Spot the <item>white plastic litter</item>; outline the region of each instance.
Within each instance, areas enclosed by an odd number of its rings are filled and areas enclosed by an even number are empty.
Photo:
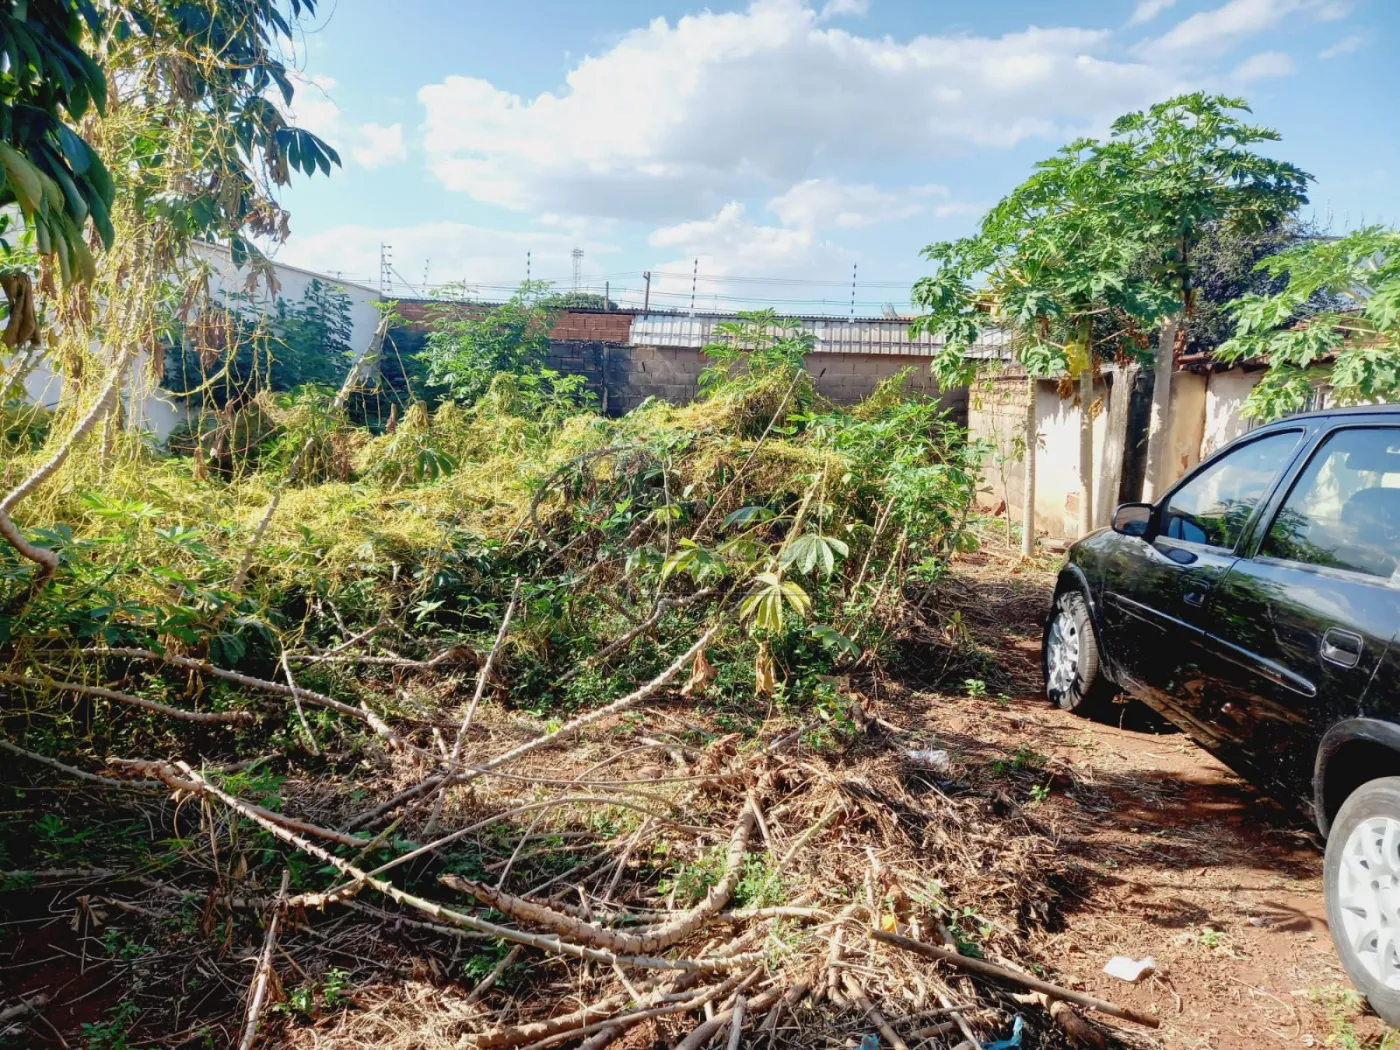
[[[925,750],[911,749],[905,749],[904,754],[905,758],[913,764],[941,773],[947,773],[950,768],[950,760],[948,751],[941,749],[929,749]]]
[[[1156,963],[1154,957],[1148,956],[1140,960],[1133,960],[1129,956],[1114,956],[1105,966],[1102,972],[1127,982],[1136,984],[1156,971]]]

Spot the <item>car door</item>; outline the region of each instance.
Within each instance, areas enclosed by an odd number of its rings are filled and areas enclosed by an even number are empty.
[[[1226,760],[1244,766],[1289,801],[1308,800],[1315,749],[1327,727],[1342,717],[1357,715],[1372,678],[1400,623],[1400,591],[1395,574],[1400,563],[1400,426],[1342,425],[1326,432],[1268,518],[1247,543],[1254,553],[1238,560],[1211,592],[1202,643],[1210,659],[1206,688],[1199,693],[1195,715],[1225,742]]]
[[[1305,432],[1301,427],[1265,432],[1229,447],[1197,469],[1167,495],[1156,509],[1146,538],[1123,536],[1103,559],[1102,592],[1109,658],[1117,683],[1177,721],[1191,717],[1196,705],[1188,696],[1201,686],[1201,624],[1211,590],[1236,561],[1235,547],[1295,455]],[[1199,735],[1208,735],[1213,729],[1209,724],[1199,727]]]

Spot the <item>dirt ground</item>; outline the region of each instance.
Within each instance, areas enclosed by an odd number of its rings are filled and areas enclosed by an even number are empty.
[[[1224,1050],[1279,1046],[1380,1050],[1400,1043],[1350,990],[1328,936],[1323,905],[1320,843],[1305,817],[1275,806],[1187,739],[1124,704],[1095,722],[1050,707],[1039,691],[1039,621],[1048,601],[1050,566],[1026,572],[992,556],[964,558],[936,597],[933,632],[903,639],[889,678],[881,676],[868,696],[870,711],[885,725],[869,730],[875,751],[916,734],[949,754],[953,772],[982,771],[975,790],[996,792],[997,768],[1008,767],[1008,811],[1027,819],[1056,846],[1053,922],[1033,925],[1022,958],[1041,962],[1066,984],[1163,1019],[1157,1033],[1124,1025],[1122,1046],[1140,1050]],[[61,988],[28,1045],[88,1047],[178,1046],[200,1042],[202,1017],[237,1017],[242,981],[194,979],[180,991],[168,1038],[126,1043],[118,1007],[129,981],[115,979],[112,961],[97,962],[97,937],[114,938],[106,955],[129,943],[111,929],[137,923],[142,915],[108,912],[103,931],[88,930],[75,916],[102,916],[86,906],[81,873],[71,887],[0,896],[0,1000],[38,989]],[[1119,955],[1155,958],[1157,974],[1134,986],[1102,973],[1105,962]],[[179,960],[165,952],[128,958],[126,970]],[[228,950],[249,962],[255,944]],[[924,874],[935,880],[942,874],[931,863]],[[289,1045],[275,1035],[266,1045]]]
[[[1002,680],[976,697],[917,692],[895,701],[903,721],[922,722],[956,761],[984,762],[998,755],[1043,769],[1048,793],[1037,811],[1075,870],[1065,897],[1063,929],[1049,933],[1036,950],[1090,994],[1156,1013],[1164,1020],[1157,1044],[1170,1050],[1230,1050],[1268,1046],[1389,1047],[1400,1042],[1351,989],[1331,943],[1324,912],[1321,839],[1306,816],[1281,809],[1203,750],[1135,704],[1119,704],[1095,721],[1055,709],[1040,692],[1039,625],[1034,609],[1045,607],[1047,574],[1032,573],[1021,583],[1002,575],[1002,591],[966,626],[993,655]],[[1157,974],[1135,986],[1101,972],[1113,955],[1156,959]],[[967,580],[979,575],[976,556],[960,569]]]

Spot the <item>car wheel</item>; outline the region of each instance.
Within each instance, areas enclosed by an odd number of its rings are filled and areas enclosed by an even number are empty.
[[[1106,683],[1100,673],[1098,648],[1088,608],[1083,596],[1073,590],[1058,596],[1044,639],[1042,658],[1045,691],[1050,700],[1065,710],[1084,714],[1103,699]]]
[[[1391,1026],[1400,1026],[1400,777],[1386,777],[1367,782],[1347,798],[1334,821],[1327,842],[1324,871],[1324,885],[1328,923],[1338,955],[1354,986],[1366,996],[1374,1010]]]

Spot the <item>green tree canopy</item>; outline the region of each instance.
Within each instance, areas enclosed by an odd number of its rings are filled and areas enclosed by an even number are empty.
[[[1258,267],[1272,278],[1286,280],[1286,286],[1274,294],[1249,294],[1232,307],[1237,320],[1236,335],[1217,351],[1217,358],[1229,362],[1266,359],[1270,368],[1244,405],[1244,413],[1258,419],[1276,418],[1303,408],[1318,385],[1329,385],[1333,402],[1342,405],[1396,400],[1400,395],[1400,232],[1373,225],[1338,239],[1314,239],[1264,259]],[[1330,307],[1299,320],[1321,298],[1329,299]]]

